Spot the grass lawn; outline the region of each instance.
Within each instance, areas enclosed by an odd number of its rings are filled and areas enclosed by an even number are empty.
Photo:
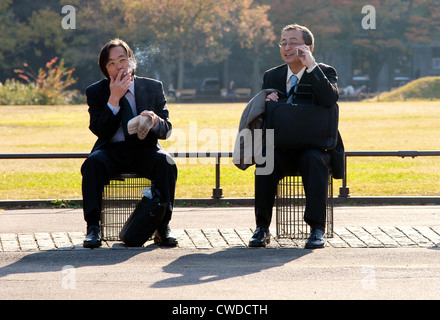
[[[340,102],[340,130],[347,151],[440,150],[440,101],[408,101],[404,102]],[[95,140],[94,136],[88,129],[87,105],[74,106],[0,106],[0,153],[36,153],[89,152]],[[348,184],[352,196],[440,196],[440,157],[423,157],[415,158],[381,157],[361,158],[349,157],[348,162]],[[169,108],[174,130],[169,140],[161,142],[168,152],[222,151],[232,151],[239,120],[246,103],[226,104],[170,104]],[[0,200],[21,199],[72,199],[81,198],[81,180],[80,169],[83,159],[71,159],[61,160],[42,159],[38,160],[0,160]],[[177,159],[179,170],[176,198],[210,198],[215,184],[215,175],[213,159]],[[223,159],[221,167],[221,187],[226,198],[243,197],[254,197],[254,168],[243,171],[236,168],[229,159]],[[335,180],[335,195],[341,185],[341,180]]]

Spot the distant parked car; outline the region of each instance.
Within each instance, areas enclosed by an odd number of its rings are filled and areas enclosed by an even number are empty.
[[[203,96],[220,96],[221,90],[220,86],[220,82],[218,78],[207,78],[203,80],[203,81],[199,91],[199,94]]]
[[[411,78],[409,77],[400,76],[398,77],[394,77],[393,81],[393,85],[392,87],[396,88],[404,85],[410,82],[411,80]]]
[[[371,88],[371,82],[369,77],[367,76],[354,76],[352,79],[352,84],[351,84],[356,91],[362,87],[366,89],[363,89],[363,92],[370,92]]]

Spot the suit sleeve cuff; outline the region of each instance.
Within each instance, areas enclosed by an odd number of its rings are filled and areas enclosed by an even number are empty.
[[[156,134],[158,133],[160,125],[160,120],[155,124],[157,125],[154,125],[151,129],[152,132]]]

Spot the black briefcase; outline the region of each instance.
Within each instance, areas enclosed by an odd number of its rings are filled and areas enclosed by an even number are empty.
[[[151,199],[144,196],[127,220],[119,234],[119,238],[123,241],[126,246],[133,247],[140,247],[151,237],[162,221],[164,217],[167,205],[160,202],[160,198],[156,195]]]
[[[315,104],[312,98],[306,98],[302,97],[297,99],[298,103],[293,104],[270,101],[266,104],[266,118],[265,122],[266,129],[274,129],[274,143],[275,147],[295,149],[308,148],[314,148],[330,150],[336,147],[338,134],[339,109],[337,104],[330,107],[323,107]]]

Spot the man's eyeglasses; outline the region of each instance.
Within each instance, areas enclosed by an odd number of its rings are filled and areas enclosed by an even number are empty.
[[[291,46],[289,47],[294,48],[302,45],[305,43],[293,42],[282,41],[278,43],[279,47],[284,49],[285,48],[288,46]]]
[[[107,68],[111,69],[116,68],[119,64],[124,66],[125,65],[128,63],[128,58],[123,58],[109,62],[106,66]]]

